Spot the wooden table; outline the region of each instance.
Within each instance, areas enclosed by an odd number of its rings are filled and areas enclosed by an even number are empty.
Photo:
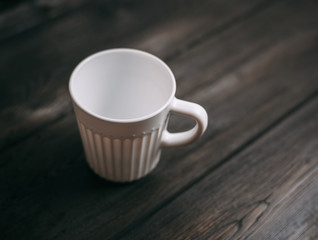
[[[318,2],[313,0],[276,1],[258,0],[199,1],[195,0],[128,1],[50,0],[2,1],[0,15],[0,85],[0,124],[0,239],[104,239],[318,239]],[[68,81],[71,72],[80,60],[97,51],[117,47],[125,47],[141,49],[159,56],[172,68],[177,80],[177,97],[196,102],[205,107],[209,115],[209,126],[203,137],[195,143],[182,147],[164,149],[159,166],[146,178],[129,184],[116,184],[100,179],[89,168],[86,162],[68,91]],[[169,126],[170,131],[180,131],[192,126],[193,122],[173,117]]]

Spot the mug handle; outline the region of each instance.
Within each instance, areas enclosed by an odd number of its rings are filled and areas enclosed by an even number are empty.
[[[199,138],[205,131],[207,127],[208,121],[208,117],[207,113],[204,108],[199,105],[198,104],[182,100],[175,98],[173,101],[172,106],[170,111],[173,112],[184,115],[188,117],[192,118],[196,121],[196,125],[191,129],[183,132],[177,133],[171,133],[165,129],[162,134],[161,142],[161,146],[166,147],[175,146],[179,146],[187,144],[192,142]]]

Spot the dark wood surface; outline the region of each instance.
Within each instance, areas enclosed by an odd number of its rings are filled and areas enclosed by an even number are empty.
[[[273,1],[255,0],[202,1],[188,0],[163,1],[127,0],[88,1],[62,0],[55,1],[41,0],[21,1],[0,1],[0,208],[0,239],[257,239],[318,239],[318,3],[314,0]],[[101,179],[92,173],[86,162],[67,87],[70,73],[80,60],[97,51],[117,47],[131,47],[151,52],[164,60],[172,68],[177,80],[177,97],[196,102],[205,107],[209,115],[209,128],[199,141],[183,147],[165,148],[158,167],[146,178],[129,184],[115,184]],[[173,117],[168,127],[172,132],[189,128],[193,122]]]

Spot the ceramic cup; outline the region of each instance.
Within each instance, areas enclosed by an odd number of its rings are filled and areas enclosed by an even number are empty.
[[[117,182],[129,182],[144,177],[154,169],[158,163],[162,147],[169,146],[179,146],[193,142],[202,135],[206,128],[208,119],[206,111],[199,105],[175,98],[176,86],[174,75],[168,66],[157,57],[142,51],[131,49],[111,49],[96,53],[86,58],[76,67],[71,76],[69,84],[69,88],[88,164],[95,173],[106,179]],[[181,114],[194,119],[197,123],[193,128],[185,132],[171,133],[166,130],[170,112]]]

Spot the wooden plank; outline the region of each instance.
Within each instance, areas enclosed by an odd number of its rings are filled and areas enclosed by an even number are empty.
[[[49,1],[43,0],[45,1],[22,1],[18,2],[16,1],[6,4],[2,2],[0,5],[1,12],[0,13],[0,42],[7,40],[16,35],[58,18],[84,5],[88,1],[84,0],[69,0]]]
[[[317,137],[318,127],[318,93],[301,109],[242,151],[230,161],[220,167],[217,171],[213,171],[200,182],[196,184],[173,201],[134,229],[122,239],[269,239],[307,239],[307,237],[317,236],[317,230],[313,225],[317,220],[318,191],[316,186],[318,182],[318,141]],[[201,158],[210,158],[207,151]]]
[[[274,44],[288,37],[297,31],[316,31],[312,26],[316,26],[317,22],[311,9],[316,9],[316,4],[312,2],[301,4],[298,2],[286,1],[288,2],[276,2],[277,8],[267,8],[255,17],[246,20],[248,24],[243,21],[222,32],[215,37],[209,38],[194,48],[169,63],[176,76],[177,81],[180,81],[177,94],[181,97],[185,96],[194,90],[194,88],[204,88],[206,83],[209,85],[213,81],[219,79],[246,61],[250,61],[255,55],[267,50]],[[309,16],[305,16],[307,11]]]
[[[194,3],[188,5],[186,9],[191,12],[183,11],[180,13],[173,13],[172,19],[146,31],[141,36],[137,35],[128,41],[124,41],[123,44],[129,47],[136,48],[151,52],[157,55],[166,61],[170,62],[178,56],[183,55],[191,49],[209,39],[252,17],[269,8],[276,2],[274,1],[241,1],[225,2],[221,1],[217,2],[212,1],[204,2],[195,1]]]
[[[220,81],[205,90],[209,95],[201,95],[205,91],[197,92],[192,96],[193,100],[204,100],[210,113],[214,110],[216,114],[214,128],[209,130],[207,139],[212,137],[211,141],[203,147],[205,153],[213,147],[209,153],[216,158],[207,158],[199,161],[202,148],[183,160],[179,152],[170,158],[166,153],[156,172],[146,180],[118,188],[95,179],[85,165],[81,154],[78,150],[80,145],[74,120],[73,118],[68,118],[46,130],[42,133],[29,140],[27,145],[21,144],[18,151],[14,150],[5,153],[2,158],[8,161],[1,174],[4,185],[14,194],[7,198],[4,206],[14,205],[16,210],[11,209],[3,214],[8,220],[10,234],[26,234],[26,230],[34,225],[39,227],[38,233],[29,233],[28,237],[44,236],[50,227],[50,233],[58,238],[87,237],[84,233],[93,235],[97,234],[106,235],[110,238],[115,233],[127,228],[137,220],[146,216],[157,209],[184,188],[195,179],[227,155],[274,121],[300,101],[306,97],[315,86],[316,73],[311,62],[316,59],[316,52],[312,50],[315,45],[315,34],[308,32],[304,34],[294,34],[289,39],[278,44],[262,55],[247,64],[243,65],[238,71],[225,77]],[[295,89],[287,86],[297,82],[299,78],[296,73],[300,74],[311,73],[307,79]],[[43,206],[40,191],[44,195],[45,201],[48,196],[57,196]],[[47,152],[55,145],[59,144],[60,148],[47,156]],[[244,103],[237,101],[241,96],[250,96]],[[286,64],[285,66],[273,64],[273,59]],[[20,173],[28,170],[32,173],[27,177]],[[72,188],[79,185],[83,188],[73,192]],[[240,76],[243,83],[238,81],[232,74]],[[268,73],[264,75],[259,75],[260,68]],[[98,233],[86,231],[89,229],[98,229]],[[25,230],[17,229],[23,222]],[[77,174],[69,175],[73,170],[74,165]],[[67,130],[69,136],[59,134]],[[21,224],[15,226],[10,224],[17,221]],[[213,137],[218,131],[220,135],[217,139]],[[307,51],[313,53],[302,58]],[[74,207],[74,194],[78,198]],[[30,201],[37,200],[37,204],[32,205]],[[252,122],[258,122],[256,126],[251,127]],[[55,222],[54,228],[47,222]],[[223,107],[216,107],[223,101]],[[36,219],[34,219],[34,212],[38,212]],[[77,155],[83,162],[78,162]],[[169,154],[178,151],[170,150]],[[286,68],[282,73],[278,70]],[[226,122],[231,117],[232,122]],[[73,219],[71,225],[68,219]],[[278,101],[283,104],[277,106]],[[26,204],[30,206],[24,210]],[[65,197],[66,192],[71,194]],[[39,210],[46,208],[45,212]],[[24,159],[23,163],[18,159]],[[7,179],[13,179],[9,183]],[[85,223],[86,228],[81,227]],[[65,163],[60,161],[64,159]]]
[[[160,165],[153,175],[142,181],[129,185],[119,187],[100,181],[91,174],[84,163],[74,119],[69,117],[29,139],[26,144],[22,143],[16,148],[4,153],[1,158],[7,161],[1,172],[3,186],[12,193],[3,206],[15,206],[15,209],[9,208],[2,216],[7,219],[8,228],[4,232],[26,238],[52,236],[62,239],[81,238],[104,236],[106,238],[117,237],[116,233],[125,232],[159,209],[185,189],[208,169],[212,167],[229,154],[242,146],[247,141],[274,122],[305,98],[316,88],[315,81],[317,74],[312,63],[317,59],[315,48],[315,31],[308,31],[303,34],[297,33],[296,29],[289,37],[268,49],[265,53],[244,64],[232,74],[226,75],[218,81],[188,96],[188,99],[197,100],[208,108],[209,113],[214,113],[215,124],[201,141],[191,147],[181,148],[183,153],[168,149]],[[211,146],[215,146],[210,153],[213,159],[207,158],[198,162],[202,149],[206,152]],[[310,12],[307,18],[301,21],[299,27],[306,26],[312,19]],[[199,148],[186,158],[185,150],[194,150]],[[37,232],[28,232],[27,229],[37,226]],[[30,176],[18,174],[30,169]],[[62,146],[51,154],[52,146]],[[300,76],[307,76],[301,84],[298,80]],[[290,88],[291,84],[297,84],[298,88]],[[24,229],[18,229],[20,224],[24,224]],[[277,28],[283,28],[285,24],[280,24]],[[205,146],[199,146],[209,139]],[[260,70],[267,73],[264,75],[260,74]],[[10,225],[17,221],[19,225]],[[65,130],[70,135],[64,136]],[[271,14],[279,14],[279,10]],[[201,95],[205,92],[211,95]],[[174,154],[170,159],[170,153]],[[257,122],[255,126],[250,125]],[[29,208],[25,209],[26,204]]]
[[[120,5],[113,10],[113,14],[102,14],[108,9],[107,4],[96,8],[80,9],[69,16],[54,22],[47,26],[8,42],[0,47],[1,55],[0,62],[3,67],[0,71],[3,80],[0,83],[0,94],[2,98],[0,105],[1,112],[0,123],[0,149],[3,149],[22,140],[71,113],[71,106],[67,87],[67,83],[71,70],[81,59],[94,52],[106,48],[127,46],[139,48],[156,53],[164,58],[171,54],[178,52],[188,44],[201,36],[198,32],[198,28],[202,34],[207,33],[224,25],[229,26],[232,21],[240,16],[249,16],[251,10],[261,8],[261,1],[256,1],[252,4],[247,1],[241,1],[239,7],[230,4],[209,2],[211,8],[203,8],[204,11],[191,11],[200,8],[191,1],[194,7],[189,9],[187,4],[182,4],[178,1],[168,4],[154,4],[147,1],[147,4],[130,6]],[[160,44],[152,39],[159,39],[162,43]],[[149,11],[150,7],[157,10],[155,12]],[[208,3],[202,2],[204,7]],[[181,48],[174,48],[175,44]],[[182,28],[182,31],[175,31]],[[207,21],[212,23],[207,25]],[[162,34],[166,31],[167,35]]]
[[[317,239],[317,229],[316,225],[318,208],[317,210],[318,195],[317,191],[318,175],[316,164],[309,169],[308,168],[308,158],[313,156],[315,157],[318,155],[309,155],[314,153],[311,148],[314,147],[317,149],[317,138],[307,145],[300,153],[295,154],[296,158],[300,158],[300,161],[306,161],[294,175],[279,188],[275,188],[273,194],[268,199],[269,208],[262,214],[262,218],[257,222],[252,222],[250,229],[244,235],[249,237],[251,239]]]

